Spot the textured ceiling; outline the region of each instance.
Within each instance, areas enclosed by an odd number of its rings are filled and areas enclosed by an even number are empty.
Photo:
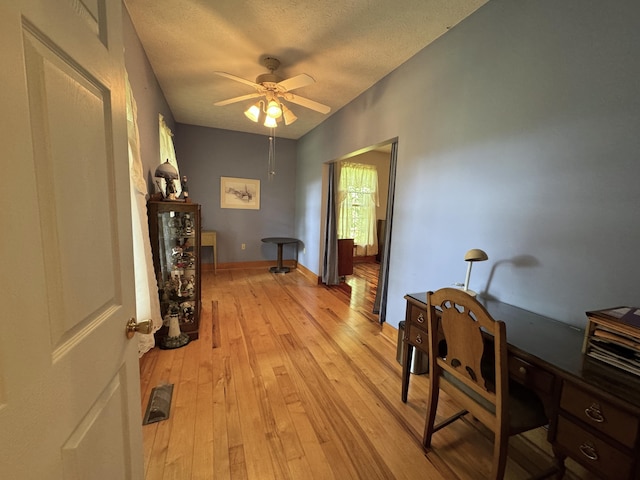
[[[330,106],[332,110],[327,116],[296,104],[287,104],[299,119],[289,126],[279,125],[276,132],[279,137],[297,139],[312,129],[488,1],[480,0],[273,0],[125,0],[128,11],[157,78],[177,122],[267,135],[267,128],[248,120],[242,113],[255,99],[223,106],[214,106],[215,102],[255,92],[252,87],[212,73],[222,71],[253,81],[261,74],[269,71],[260,63],[265,56],[276,57],[282,63],[276,74],[285,79],[305,72],[317,82],[295,90],[296,94]]]

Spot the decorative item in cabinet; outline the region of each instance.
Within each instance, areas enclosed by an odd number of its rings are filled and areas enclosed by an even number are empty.
[[[614,366],[631,373],[640,376],[640,309],[631,307],[617,307],[609,309],[587,312],[588,321],[583,346],[583,353],[591,357]]]
[[[185,345],[188,341],[198,339],[198,333],[201,308],[200,235],[200,205],[193,203],[149,200],[148,205],[148,218],[155,273],[158,285],[161,312],[164,326],[156,332],[156,341],[161,348],[177,348]]]

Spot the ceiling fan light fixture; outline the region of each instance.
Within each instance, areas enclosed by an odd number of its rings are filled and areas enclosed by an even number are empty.
[[[297,120],[297,116],[287,107],[283,104],[282,105],[282,113],[284,120],[286,126],[287,124],[287,126],[291,124]]]
[[[275,118],[268,115],[265,117],[264,126],[266,127],[273,128],[277,127],[277,123],[276,118]]]
[[[279,118],[282,114],[282,109],[279,103],[274,100],[270,100],[267,105],[266,114],[271,117],[275,119]]]
[[[259,120],[261,112],[261,103],[263,102],[258,102],[247,109],[244,113],[250,120],[257,123]]]
[[[310,76],[303,73],[283,80],[273,72],[280,66],[280,61],[272,57],[265,57],[262,64],[269,70],[268,74],[259,75],[255,82],[221,71],[213,72],[216,74],[231,80],[253,87],[256,92],[215,102],[215,106],[223,106],[260,97],[263,99],[243,112],[251,121],[263,124],[269,128],[275,128],[279,122],[289,125],[296,121],[297,117],[280,101],[280,98],[323,114],[329,113],[331,108],[313,100],[291,93],[291,91],[313,84],[315,80]]]

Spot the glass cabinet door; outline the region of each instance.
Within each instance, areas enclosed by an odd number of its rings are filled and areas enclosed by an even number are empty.
[[[154,253],[154,262],[158,284],[161,311],[164,328],[158,332],[161,336],[166,336],[166,329],[171,323],[172,318],[178,318],[181,332],[188,334],[191,340],[198,338],[198,329],[200,306],[200,268],[199,247],[200,243],[199,206],[195,204],[172,207],[164,202],[152,202],[160,204],[149,210],[150,231]]]

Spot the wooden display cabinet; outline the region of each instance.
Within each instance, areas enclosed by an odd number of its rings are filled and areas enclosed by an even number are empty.
[[[155,273],[157,279],[161,313],[163,320],[163,327],[156,332],[156,343],[162,347],[168,335],[170,321],[177,316],[181,332],[188,335],[190,341],[198,338],[199,325],[201,310],[201,284],[200,251],[201,242],[200,229],[200,205],[194,203],[150,200],[147,205],[150,235]],[[163,348],[177,348],[170,345]]]

